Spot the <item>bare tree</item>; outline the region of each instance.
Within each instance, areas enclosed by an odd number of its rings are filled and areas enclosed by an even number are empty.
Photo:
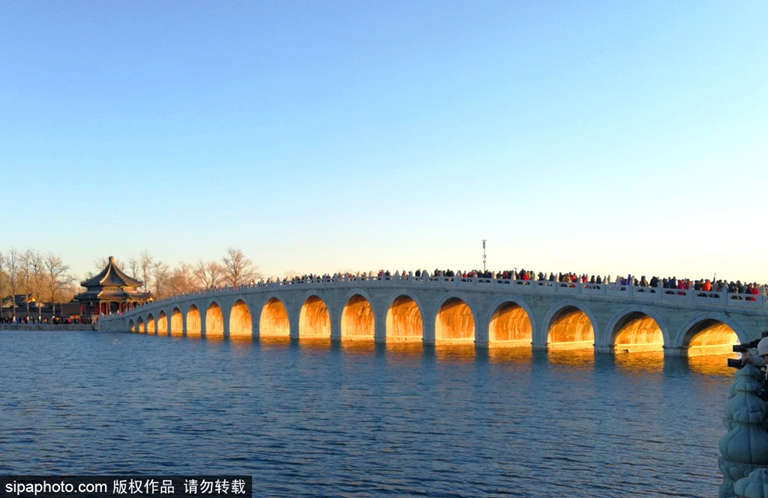
[[[8,282],[10,294],[12,302],[12,311],[13,321],[16,322],[16,306],[15,297],[19,289],[20,283],[21,264],[19,256],[19,252],[15,249],[11,248],[6,258],[5,266],[8,272]]]
[[[240,249],[228,248],[227,255],[223,257],[224,269],[224,279],[227,284],[234,286],[241,285],[261,277],[258,273],[251,260],[246,257]]]
[[[146,250],[140,254],[138,263],[139,267],[139,275],[144,284],[140,287],[145,291],[149,291],[151,286],[150,281],[153,275],[153,270],[155,262],[152,256]]]
[[[101,272],[107,265],[109,261],[108,258],[102,257],[98,257],[93,260],[93,268],[94,270],[92,274],[90,274],[91,277]]]
[[[208,262],[204,262],[201,260],[192,268],[193,275],[197,280],[201,288],[207,288],[216,287],[222,279],[222,268],[216,261]]]
[[[29,299],[33,269],[32,271],[34,255],[32,249],[28,249],[19,255],[21,275],[21,282],[23,286],[23,292],[25,296],[26,317],[28,320],[29,314]]]
[[[154,283],[154,295],[155,299],[161,299],[167,296],[167,292],[170,276],[170,269],[165,263],[157,262],[152,267],[152,276]]]
[[[6,262],[6,258],[2,252],[0,252],[0,320],[3,316],[3,311],[2,307],[3,301],[6,295],[7,289],[7,277],[5,271]]]
[[[35,300],[38,313],[38,320],[41,320],[42,308],[42,304],[41,291],[44,284],[45,272],[44,257],[37,251],[31,252],[30,266],[31,278],[31,289]]]
[[[72,301],[75,295],[85,290],[84,288],[74,283],[74,280],[72,280],[62,286],[60,292],[60,302],[64,303]]]
[[[139,278],[140,269],[139,260],[135,258],[130,258],[127,265],[124,269],[131,277],[135,278]]]
[[[57,301],[57,294],[61,292],[64,286],[71,284],[73,280],[67,273],[69,267],[63,264],[61,258],[49,252],[44,261],[46,275],[47,277],[48,289],[50,293],[49,297],[53,307],[54,314]]]
[[[169,295],[176,295],[185,293],[194,290],[198,287],[195,282],[195,278],[192,266],[186,263],[181,263],[180,266],[171,270],[168,282],[167,291]]]

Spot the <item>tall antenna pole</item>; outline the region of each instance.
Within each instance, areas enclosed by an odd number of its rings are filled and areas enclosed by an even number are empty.
[[[483,270],[485,273],[486,269],[486,240],[488,239],[484,239],[482,240],[483,244]]]

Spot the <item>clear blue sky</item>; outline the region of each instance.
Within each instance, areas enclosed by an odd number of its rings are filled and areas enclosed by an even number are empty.
[[[609,274],[626,273],[697,278],[713,276],[767,282],[765,202],[768,177],[768,2],[760,1],[378,1],[129,1],[0,1],[0,250],[30,248],[59,254],[78,276],[93,270],[93,260],[112,255],[123,261],[145,250],[169,265],[221,258],[229,246],[242,249],[267,275],[314,272],[482,267],[482,239],[488,239],[488,268]]]

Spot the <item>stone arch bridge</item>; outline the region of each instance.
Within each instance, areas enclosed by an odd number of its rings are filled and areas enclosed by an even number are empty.
[[[379,343],[402,341],[420,342],[426,345],[474,344],[477,348],[531,346],[535,349],[575,349],[594,348],[595,352],[611,353],[663,350],[666,356],[695,356],[730,352],[733,344],[758,338],[768,327],[768,300],[763,289],[755,296],[710,292],[615,285],[508,280],[485,278],[391,276],[387,277],[348,277],[265,283],[215,289],[185,294],[147,304],[127,312],[101,317],[97,329],[176,336],[260,339],[274,336],[289,339],[367,340]]]

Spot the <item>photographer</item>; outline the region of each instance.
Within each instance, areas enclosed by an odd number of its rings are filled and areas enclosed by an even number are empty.
[[[740,360],[734,360],[739,365],[732,365],[740,368],[749,364],[761,370],[764,375],[762,381],[763,389],[755,393],[764,401],[768,402],[768,331],[764,331],[761,339],[745,345],[734,346],[734,351],[739,351],[742,355]]]
[[[742,354],[741,362],[742,366],[749,364],[762,369],[768,365],[768,337],[764,337],[759,340],[756,346],[747,348]]]

